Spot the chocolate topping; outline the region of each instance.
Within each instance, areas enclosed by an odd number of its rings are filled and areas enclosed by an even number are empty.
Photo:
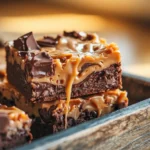
[[[39,46],[35,40],[33,35],[32,32],[30,32],[20,37],[16,40],[14,40],[14,47],[20,51],[26,51],[38,49],[37,50],[39,49]]]
[[[42,47],[53,47],[57,45],[59,40],[60,39],[64,37],[68,37],[77,39],[83,41],[89,41],[94,39],[95,38],[93,34],[88,34],[84,32],[75,32],[77,31],[68,32],[64,31],[62,37],[61,35],[57,35],[57,36],[56,38],[49,36],[44,36],[43,39],[37,41],[38,44]]]
[[[26,64],[26,68],[27,68],[30,75],[35,77],[48,76],[54,75],[55,71],[54,66],[52,60],[52,58],[45,52],[41,52],[37,54],[31,53],[30,52],[30,56],[27,58],[29,59]]]
[[[68,32],[64,31],[64,36],[66,36],[78,39],[82,41],[92,40],[94,37],[92,34],[87,34],[84,32],[75,32],[77,31]]]
[[[63,35],[64,33],[64,37],[65,36],[76,38],[76,39],[85,40],[85,39],[87,35],[85,33],[85,36],[82,35],[81,32],[71,31],[73,32],[68,32],[64,31]]]
[[[43,39],[37,41],[38,44],[42,47],[52,47],[57,45],[55,44],[57,44],[60,37],[62,37],[58,35],[56,38],[49,36],[44,36]]]
[[[55,66],[54,68],[53,60],[51,56],[46,53],[48,52],[39,52],[38,50],[38,53],[31,51],[18,51],[18,55],[22,57],[25,61],[25,69],[27,73],[29,73],[30,76],[35,77],[49,76],[54,75],[55,71]]]

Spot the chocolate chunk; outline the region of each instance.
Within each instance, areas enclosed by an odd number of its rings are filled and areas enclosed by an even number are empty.
[[[94,38],[92,34],[87,34],[83,32],[75,32],[77,31],[67,32],[65,30],[63,35],[66,36],[78,39],[82,41],[88,41],[93,39]]]
[[[42,40],[37,41],[38,44],[42,47],[50,47],[55,46],[57,42],[55,38],[49,36],[45,36]]]
[[[81,33],[82,32],[71,31],[73,32],[68,32],[64,31],[63,35],[64,33],[64,37],[65,36],[73,37],[74,38],[82,40],[85,40],[86,36],[86,33],[84,37]]]
[[[37,43],[42,47],[51,47],[55,46],[58,42],[58,41],[61,36],[58,35],[56,38],[49,36],[44,36],[44,37],[42,40],[38,40]]]
[[[54,75],[55,72],[54,67],[52,60],[52,58],[45,52],[41,52],[37,54],[31,53],[28,53],[28,60],[29,59],[26,64],[26,67],[30,73],[30,75],[35,77],[36,75],[36,77],[49,76]],[[29,55],[30,54],[30,57]]]
[[[20,37],[16,40],[14,40],[14,47],[20,51],[24,51],[35,50],[39,50],[40,48],[36,41],[35,40],[32,32],[30,32]]]

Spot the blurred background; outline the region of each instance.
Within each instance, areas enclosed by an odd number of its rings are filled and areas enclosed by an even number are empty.
[[[123,70],[131,73],[147,77],[150,77],[150,0],[123,0],[125,1],[118,0],[112,1],[114,0],[0,0],[0,47],[2,47],[2,43],[6,41],[15,39],[22,34],[27,33],[25,32],[33,31],[37,39],[43,35],[54,35],[63,31],[64,30],[70,31],[73,30],[91,32],[95,32],[99,34],[99,36],[105,38],[109,42],[114,42],[118,44],[122,54]],[[0,53],[0,64],[3,64],[0,69],[4,67],[5,55],[3,48],[1,48]]]

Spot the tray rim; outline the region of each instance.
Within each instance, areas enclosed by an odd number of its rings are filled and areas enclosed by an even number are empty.
[[[80,124],[76,126],[60,132],[53,135],[50,135],[34,141],[31,144],[18,147],[17,150],[22,150],[31,149],[42,150],[46,149],[51,148],[55,145],[60,144],[70,139],[74,139],[80,134],[81,137],[81,132],[84,134],[87,130],[91,129],[91,131],[92,133],[92,129],[93,129],[102,125],[110,121],[112,121],[121,117],[132,114],[143,109],[145,109],[148,107],[150,107],[150,98],[147,99],[143,100],[135,104],[133,104],[127,107],[116,111],[106,115],[99,118],[94,119],[84,123]],[[123,72],[123,76],[135,79],[141,82],[143,82],[150,83],[150,78],[148,78],[136,75],[131,74],[126,72]]]

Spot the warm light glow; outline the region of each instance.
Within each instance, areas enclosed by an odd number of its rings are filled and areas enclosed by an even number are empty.
[[[150,77],[150,73],[149,68],[150,68],[150,64],[146,63],[148,64],[135,64],[128,66],[123,67],[123,70],[130,73],[137,75],[146,77]]]
[[[0,28],[1,26],[1,31],[6,32],[14,32],[23,33],[31,31],[38,33],[49,33],[47,32],[55,33],[60,32],[64,30],[75,30],[94,31],[99,31],[105,27],[106,25],[105,20],[102,18],[98,16],[91,15],[87,15],[69,14],[52,14],[54,15],[30,16],[12,17],[6,17],[0,18],[0,23],[1,21]]]

